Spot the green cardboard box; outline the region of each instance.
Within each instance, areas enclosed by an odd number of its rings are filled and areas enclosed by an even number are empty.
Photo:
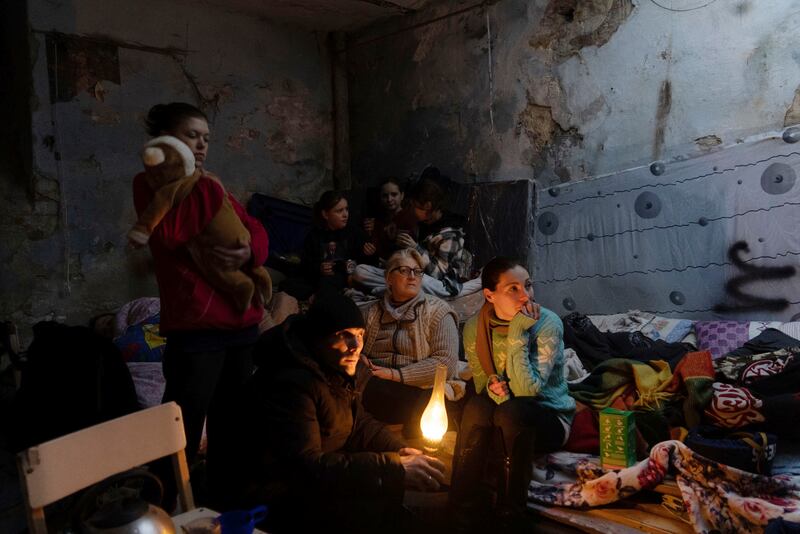
[[[628,467],[636,463],[636,448],[634,415],[633,411],[620,410],[612,408],[605,408],[600,412],[599,423],[600,448],[601,466],[606,469],[618,469]]]

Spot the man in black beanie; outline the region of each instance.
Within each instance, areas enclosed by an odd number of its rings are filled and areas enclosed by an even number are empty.
[[[208,452],[208,473],[215,504],[221,509],[246,508],[265,503],[270,509],[263,527],[270,532],[332,531],[367,532],[379,530],[397,532],[410,528],[409,517],[402,507],[404,488],[435,492],[443,481],[443,463],[406,446],[403,441],[364,411],[355,383],[355,372],[363,344],[364,320],[356,305],[347,297],[331,294],[318,297],[306,315],[289,317],[286,322],[264,333],[254,348],[254,361],[259,368],[246,385],[236,409],[227,419],[225,437]]]

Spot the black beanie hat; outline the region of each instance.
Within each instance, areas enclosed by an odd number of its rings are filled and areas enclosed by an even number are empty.
[[[366,328],[363,316],[356,304],[348,297],[333,293],[328,293],[317,296],[305,318],[308,335],[314,339],[321,339],[339,331],[350,328]]]

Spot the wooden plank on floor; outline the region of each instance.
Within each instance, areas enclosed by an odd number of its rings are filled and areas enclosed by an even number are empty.
[[[544,517],[569,525],[591,534],[606,534],[610,532],[617,534],[637,534],[641,531],[598,517],[593,517],[585,511],[558,507],[548,507],[528,502],[528,508]]]
[[[609,532],[624,534],[632,534],[642,532],[654,534],[688,534],[693,532],[692,527],[676,518],[668,518],[645,511],[632,508],[598,508],[587,510],[580,510],[558,507],[547,507],[535,504],[529,503],[529,508],[545,517],[573,526],[589,533],[605,534]]]
[[[685,532],[689,533],[693,532],[693,529],[688,521],[685,521],[660,504],[650,503],[636,503],[636,508],[644,512],[670,519],[678,521],[685,525],[686,529]]]
[[[621,509],[615,508],[598,508],[587,512],[595,516],[604,518],[633,528],[639,531],[655,534],[663,534],[690,533],[694,532],[690,526],[676,518],[668,518],[641,510],[626,508]]]

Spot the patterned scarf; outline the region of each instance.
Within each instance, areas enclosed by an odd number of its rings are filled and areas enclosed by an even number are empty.
[[[486,301],[479,312],[476,336],[476,349],[479,361],[482,369],[487,378],[497,374],[493,358],[493,352],[492,333],[495,331],[501,334],[507,335],[509,326],[509,322],[503,321],[496,316],[493,305]]]

